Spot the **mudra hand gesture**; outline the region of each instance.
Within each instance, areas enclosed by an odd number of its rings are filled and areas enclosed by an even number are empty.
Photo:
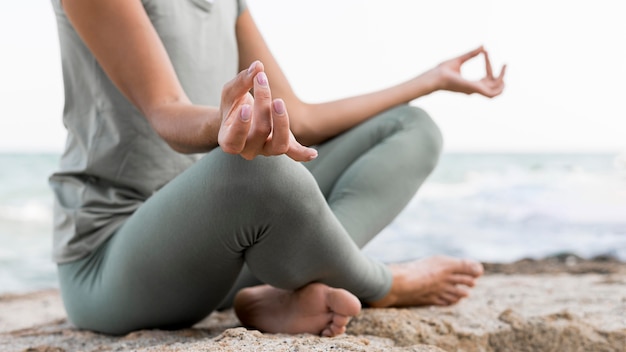
[[[218,143],[226,153],[239,154],[247,160],[251,160],[260,155],[268,156],[285,154],[296,161],[309,161],[317,157],[317,150],[306,147],[297,142],[289,127],[289,118],[284,101],[280,99],[272,99],[268,80],[262,62],[254,61],[248,69],[241,72],[232,80],[226,84],[222,92],[220,110],[222,121],[218,136]],[[249,92],[252,88],[254,92],[254,96]]]
[[[494,77],[488,53],[482,46],[460,56],[443,62],[430,71],[437,76],[437,89],[470,94],[477,93],[490,98],[497,96],[502,93],[504,86],[504,77],[506,69],[506,65],[503,66],[498,76]],[[472,81],[462,77],[461,72],[462,65],[469,60],[479,55],[483,54],[485,61],[486,75],[481,79]]]

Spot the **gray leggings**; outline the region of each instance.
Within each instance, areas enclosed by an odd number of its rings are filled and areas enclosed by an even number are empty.
[[[62,296],[69,318],[77,327],[113,334],[123,334],[133,330],[148,328],[177,328],[191,326],[216,309],[228,307],[234,294],[242,287],[264,283],[286,289],[296,289],[314,281],[348,290],[365,302],[381,299],[391,286],[391,274],[385,265],[365,256],[359,249],[390,223],[405,206],[435,166],[441,149],[441,134],[424,110],[403,105],[383,113],[318,147],[319,158],[306,164],[297,163],[286,157],[257,157],[252,162],[216,149],[169,183],[141,206],[108,241],[87,257],[58,267]]]

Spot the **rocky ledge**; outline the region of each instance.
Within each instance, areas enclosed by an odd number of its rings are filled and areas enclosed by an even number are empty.
[[[178,331],[149,330],[137,331],[122,337],[114,337],[76,329],[66,320],[58,292],[51,290],[18,295],[0,295],[0,351],[301,351],[598,351],[626,351],[626,264],[607,258],[584,260],[568,254],[538,261],[525,260],[510,264],[486,264],[487,273],[472,292],[471,297],[452,307],[431,307],[404,309],[366,309],[350,323],[347,334],[333,338],[324,338],[307,334],[299,335],[265,334],[240,327],[231,311],[215,313],[192,328]]]

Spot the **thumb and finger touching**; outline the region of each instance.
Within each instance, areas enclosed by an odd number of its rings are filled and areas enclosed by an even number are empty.
[[[250,65],[249,69],[242,71],[233,79],[223,86],[220,108],[222,116],[222,121],[218,136],[218,143],[226,153],[237,154],[242,152],[245,146],[246,139],[251,125],[252,115],[252,107],[254,103],[254,99],[249,92],[253,86],[253,78],[258,70],[263,70],[263,66],[260,62],[256,61]]]
[[[491,61],[488,52],[481,46],[473,50],[456,58],[455,63],[458,65],[456,74],[458,75],[455,80],[459,88],[459,91],[469,94],[476,93],[489,97],[494,97],[500,94],[504,88],[504,75],[506,71],[506,65],[503,66],[498,77],[494,77]],[[465,62],[477,56],[482,53],[485,61],[485,77],[479,80],[471,81],[466,79],[461,76],[460,68]]]
[[[284,154],[297,161],[309,161],[317,156],[317,151],[302,145],[296,140],[289,128],[289,118],[284,101],[280,99],[272,99],[267,77],[261,62],[255,60],[248,69],[241,72],[232,80],[224,86],[220,109],[222,113],[222,124],[219,131],[218,142],[225,152],[233,154],[239,154],[246,159],[250,160],[259,155],[280,155]],[[249,92],[254,87],[254,97]]]

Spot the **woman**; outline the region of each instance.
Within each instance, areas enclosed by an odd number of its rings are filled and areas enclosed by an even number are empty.
[[[359,250],[400,212],[435,166],[442,146],[440,132],[426,113],[405,103],[440,89],[494,97],[502,92],[504,71],[494,78],[486,51],[480,48],[448,61],[404,83],[374,93],[321,104],[306,104],[297,98],[263,40],[243,0],[90,0],[52,0],[57,18],[62,56],[66,99],[63,119],[69,134],[59,170],[49,178],[56,197],[54,247],[63,299],[69,318],[78,327],[117,335],[144,328],[178,328],[192,325],[216,309],[234,307],[241,323],[267,332],[310,333],[332,336],[343,333],[350,318],[359,312],[362,302],[373,307],[452,304],[466,296],[483,270],[478,262],[437,256],[404,264],[385,265],[363,255]],[[485,56],[487,76],[479,81],[467,81],[459,75],[462,63],[481,54]]]

